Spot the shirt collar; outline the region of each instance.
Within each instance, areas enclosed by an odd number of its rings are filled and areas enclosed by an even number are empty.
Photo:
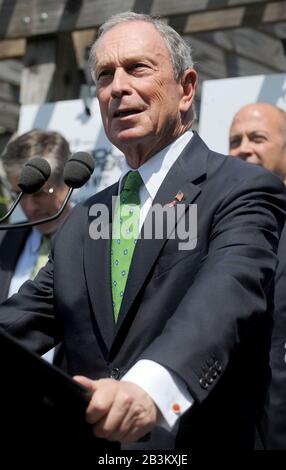
[[[168,172],[190,140],[193,135],[193,131],[189,130],[148,160],[137,169],[152,200],[154,200],[157,192]],[[126,174],[130,171],[136,171],[130,167],[124,158],[123,168],[119,182],[119,195],[120,193],[123,180]]]

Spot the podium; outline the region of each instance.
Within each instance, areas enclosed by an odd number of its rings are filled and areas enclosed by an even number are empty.
[[[88,391],[66,374],[20,344],[20,342],[0,328],[0,369],[1,373],[0,392],[0,447],[1,457],[5,453],[9,458],[9,462],[26,463],[19,451],[25,449],[25,455],[32,455],[36,452],[44,455],[50,459],[61,457],[85,456],[101,454],[105,451],[117,450],[118,446],[104,440],[98,439],[93,436],[91,428],[85,421],[85,412],[90,396]]]

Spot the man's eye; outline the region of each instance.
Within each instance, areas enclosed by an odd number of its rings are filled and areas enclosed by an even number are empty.
[[[263,136],[254,136],[252,140],[253,140],[253,142],[257,143],[261,143],[266,141],[267,139]]]
[[[133,65],[130,68],[131,72],[132,70],[136,71],[139,71],[144,69],[144,71],[147,67],[146,64],[141,63],[137,63]]]
[[[107,69],[105,70],[100,71],[98,75],[97,76],[97,80],[99,80],[101,78],[112,74],[112,71]]]
[[[230,141],[230,149],[238,147],[240,144],[240,140],[238,139],[234,139]]]

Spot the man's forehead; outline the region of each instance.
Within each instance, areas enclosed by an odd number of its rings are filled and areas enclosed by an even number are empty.
[[[239,121],[244,120],[260,122],[277,122],[282,120],[282,115],[279,110],[275,107],[271,105],[263,104],[259,104],[254,105],[250,105],[243,108],[235,115],[234,121]]]
[[[155,53],[157,49],[166,51],[166,46],[164,40],[153,24],[140,21],[134,21],[128,22],[121,23],[113,27],[102,35],[98,42],[98,45],[96,51],[96,57],[102,60],[102,55],[110,51],[111,53],[119,47],[123,50],[125,54],[137,54],[143,49],[152,51]],[[156,43],[156,49],[154,49],[154,43]]]
[[[276,113],[272,113],[267,110],[264,113],[261,109],[252,107],[254,108],[244,108],[239,111],[234,117],[231,127],[232,130],[236,128],[242,126],[246,128],[249,127],[253,128],[255,127],[259,128],[264,127],[270,125],[275,122],[278,117]]]

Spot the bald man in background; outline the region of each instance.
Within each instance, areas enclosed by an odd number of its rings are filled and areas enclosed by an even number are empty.
[[[255,103],[244,106],[236,113],[231,124],[229,142],[230,154],[251,163],[259,165],[279,175],[286,185],[286,113],[275,106],[265,103]],[[267,449],[286,449],[286,229],[283,229],[278,252],[279,263],[276,275],[274,321],[270,358],[272,373],[272,379],[270,387],[270,396],[267,422]]]
[[[263,167],[277,174],[286,182],[286,113],[277,107],[266,103],[257,103],[247,105],[240,109],[234,117],[231,125],[230,132],[229,146],[231,155],[236,156],[250,163],[254,163]]]

